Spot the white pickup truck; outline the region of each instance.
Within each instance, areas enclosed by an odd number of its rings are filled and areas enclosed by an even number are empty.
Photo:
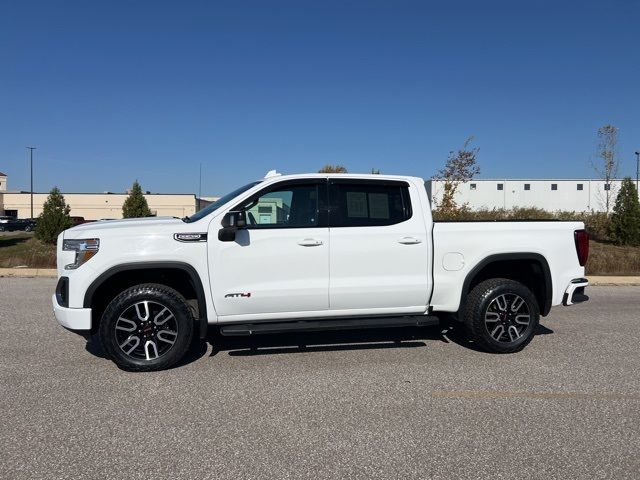
[[[195,335],[204,338],[208,328],[216,327],[222,335],[245,335],[292,331],[429,324],[439,313],[456,312],[470,339],[487,352],[506,353],[521,350],[534,335],[540,317],[548,314],[552,306],[586,301],[584,269],[588,254],[588,236],[581,222],[433,222],[430,203],[423,179],[403,176],[334,174],[281,175],[271,172],[263,179],[239,188],[188,218],[150,218],[88,223],[66,230],[58,237],[57,264],[59,279],[52,301],[56,318],[63,327],[89,335],[97,335],[109,357],[122,369],[141,371],[165,369],[183,357]]]

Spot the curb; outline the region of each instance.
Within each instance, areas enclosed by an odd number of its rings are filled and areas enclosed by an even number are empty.
[[[57,269],[16,268],[0,268],[0,277],[10,277],[31,278],[35,277],[48,278],[57,278]],[[588,276],[589,282],[591,286],[640,286],[640,276]]]
[[[50,278],[57,278],[57,270],[55,269],[24,268],[0,268],[0,277],[10,277],[31,278],[35,277]]]
[[[640,285],[640,276],[587,276],[588,279],[591,286],[636,286]]]

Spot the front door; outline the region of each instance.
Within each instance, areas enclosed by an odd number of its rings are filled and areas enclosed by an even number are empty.
[[[325,312],[328,308],[329,270],[329,235],[326,204],[327,190],[326,179],[286,181],[271,185],[239,205],[234,206],[231,210],[242,210],[246,212],[247,228],[237,232],[235,241],[225,242],[218,240],[217,232],[220,227],[220,220],[212,221],[209,239],[210,278],[216,311],[226,321],[238,321],[274,317],[279,313],[308,312]]]

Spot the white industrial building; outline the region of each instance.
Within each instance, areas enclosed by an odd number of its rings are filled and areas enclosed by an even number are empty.
[[[467,204],[471,209],[510,209],[516,207],[534,207],[554,212],[559,210],[580,212],[599,211],[606,211],[606,198],[609,193],[610,210],[612,209],[621,184],[622,180],[614,180],[609,183],[601,180],[581,179],[544,180],[538,179],[487,179],[475,180],[459,184],[455,197],[457,205]],[[440,180],[430,180],[425,183],[430,197],[436,206],[442,197],[445,182]]]

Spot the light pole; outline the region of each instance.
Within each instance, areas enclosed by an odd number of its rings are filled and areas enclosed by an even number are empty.
[[[197,211],[201,210],[200,209],[201,203],[201,195],[202,175],[202,164],[200,161],[199,172],[199,187],[198,192],[197,207]]]
[[[35,147],[26,147],[30,152],[30,197],[31,213],[30,218],[32,221],[34,217],[33,214],[33,150],[37,149]]]

